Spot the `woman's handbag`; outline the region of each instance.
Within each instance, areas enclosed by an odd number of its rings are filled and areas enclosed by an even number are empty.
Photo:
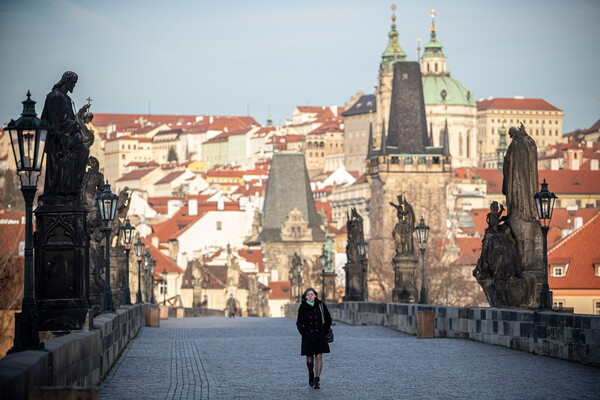
[[[325,335],[325,339],[330,343],[334,341],[334,334],[332,329],[330,327],[329,330]],[[322,323],[323,325],[325,324],[323,308],[322,303],[319,304],[320,307],[322,319]]]

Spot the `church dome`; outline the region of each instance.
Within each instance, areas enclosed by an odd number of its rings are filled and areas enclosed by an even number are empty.
[[[476,106],[475,100],[473,94],[459,81],[449,76],[437,75],[424,75],[422,78],[424,97],[424,103],[427,105],[453,105]]]

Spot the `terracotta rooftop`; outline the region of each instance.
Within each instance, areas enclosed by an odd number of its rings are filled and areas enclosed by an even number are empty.
[[[290,299],[291,295],[291,285],[290,281],[270,281],[268,287],[272,290],[269,294],[268,298],[274,300],[281,300]]]
[[[257,265],[259,273],[264,272],[264,266],[262,252],[260,249],[238,249],[238,255],[248,261]]]
[[[494,98],[487,100],[481,100],[477,102],[477,109],[480,111],[491,109],[508,110],[525,110],[548,111],[563,111],[542,99],[534,99],[522,98],[524,99],[516,98]]]
[[[179,171],[175,171],[168,174],[164,177],[155,183],[155,185],[157,185],[166,184],[171,182],[183,174],[184,174],[185,171],[181,170]]]
[[[151,168],[141,169],[140,169],[132,171],[124,175],[118,179],[117,178],[117,182],[124,181],[134,180],[138,180],[142,178],[150,173],[156,169],[156,167]]]
[[[551,247],[548,252],[549,266],[549,271],[551,272],[552,264],[564,264],[568,259],[568,266],[564,277],[555,277],[549,272],[548,278],[550,289],[600,289],[600,277],[595,275],[595,264],[600,263],[600,215],[597,215],[579,229],[561,241]]]

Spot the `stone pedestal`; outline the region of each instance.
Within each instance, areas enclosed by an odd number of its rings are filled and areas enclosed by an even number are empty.
[[[89,236],[86,230],[86,211],[81,205],[75,204],[45,203],[43,196],[39,201],[40,206],[35,210],[36,219],[34,272],[35,278],[35,297],[38,309],[39,330],[59,333],[84,329],[87,325],[93,328],[93,317],[90,310],[89,291]]]
[[[416,269],[418,262],[418,257],[401,257],[395,256],[392,262],[395,274],[395,284],[392,293],[392,301],[402,303],[415,303],[418,298],[418,291],[416,285]]]
[[[160,311],[158,306],[147,306],[146,308],[145,319],[145,326],[150,327],[160,327]]]
[[[356,263],[348,263],[344,266],[346,279],[345,280],[345,296],[343,297],[343,301],[363,301],[366,299],[363,298],[364,294],[363,290],[364,280],[363,265]]]

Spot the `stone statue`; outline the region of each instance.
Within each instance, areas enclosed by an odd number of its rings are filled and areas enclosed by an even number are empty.
[[[87,212],[87,232],[90,237],[89,259],[90,300],[93,309],[98,313],[101,303],[101,297],[104,283],[102,276],[105,259],[104,240],[105,236],[103,231],[104,225],[100,217],[100,213],[96,199],[99,193],[101,193],[104,187],[104,176],[99,170],[99,161],[94,157],[89,157],[88,163],[90,167],[85,173],[80,194],[81,202]]]
[[[227,272],[226,283],[228,287],[237,288],[239,287],[239,283],[240,275],[239,265],[237,261],[237,257],[233,255],[233,250],[228,242],[227,249]]]
[[[357,244],[362,240],[364,240],[363,233],[363,219],[358,213],[354,207],[351,211],[351,216],[347,216],[347,231],[348,237],[346,249],[347,258],[347,262],[349,263],[360,264],[360,257],[358,253],[358,249]]]
[[[67,93],[72,92],[77,82],[78,77],[74,72],[66,71],[60,81],[54,85],[51,92],[47,95],[42,113],[41,119],[48,121],[53,126],[49,133],[45,149],[47,158],[44,191],[44,197],[58,195],[73,200],[77,198],[79,193],[88,160],[89,150],[85,145],[81,132],[81,128],[73,109],[73,104]]]
[[[111,232],[111,242],[114,247],[119,245],[118,239],[120,234],[120,229],[127,215],[130,205],[130,197],[129,188],[126,186],[119,192],[116,210],[115,218],[111,224],[112,231]]]
[[[396,208],[397,212],[398,223],[396,224],[392,234],[394,240],[396,244],[396,256],[411,256],[415,254],[413,235],[413,232],[415,224],[415,219],[414,212],[411,205],[406,200],[403,195],[397,196],[399,204],[397,205],[391,202],[389,204]]]
[[[88,149],[93,145],[95,138],[94,134],[94,130],[88,125],[93,119],[94,115],[88,111],[91,105],[89,102],[82,107],[81,107],[76,116],[77,121],[81,128],[81,133],[85,147]],[[92,99],[87,99],[90,101]]]
[[[504,207],[493,201],[486,219],[488,224],[482,243],[482,252],[473,274],[484,291],[491,307],[537,308],[541,282],[542,264],[541,233],[539,221],[536,220],[536,209],[533,197],[537,190],[537,150],[535,142],[525,131],[522,123],[519,128],[511,127],[508,131],[512,141],[504,158],[503,171],[504,175],[502,191],[505,195],[508,215],[503,218]]]
[[[538,186],[537,161],[537,149],[535,141],[527,134],[522,123],[519,128],[513,127],[509,128],[509,135],[512,139],[504,158],[503,169],[504,173],[502,193],[506,196],[506,203],[511,220],[518,218],[527,221],[535,220],[537,215],[533,194],[537,192]]]

